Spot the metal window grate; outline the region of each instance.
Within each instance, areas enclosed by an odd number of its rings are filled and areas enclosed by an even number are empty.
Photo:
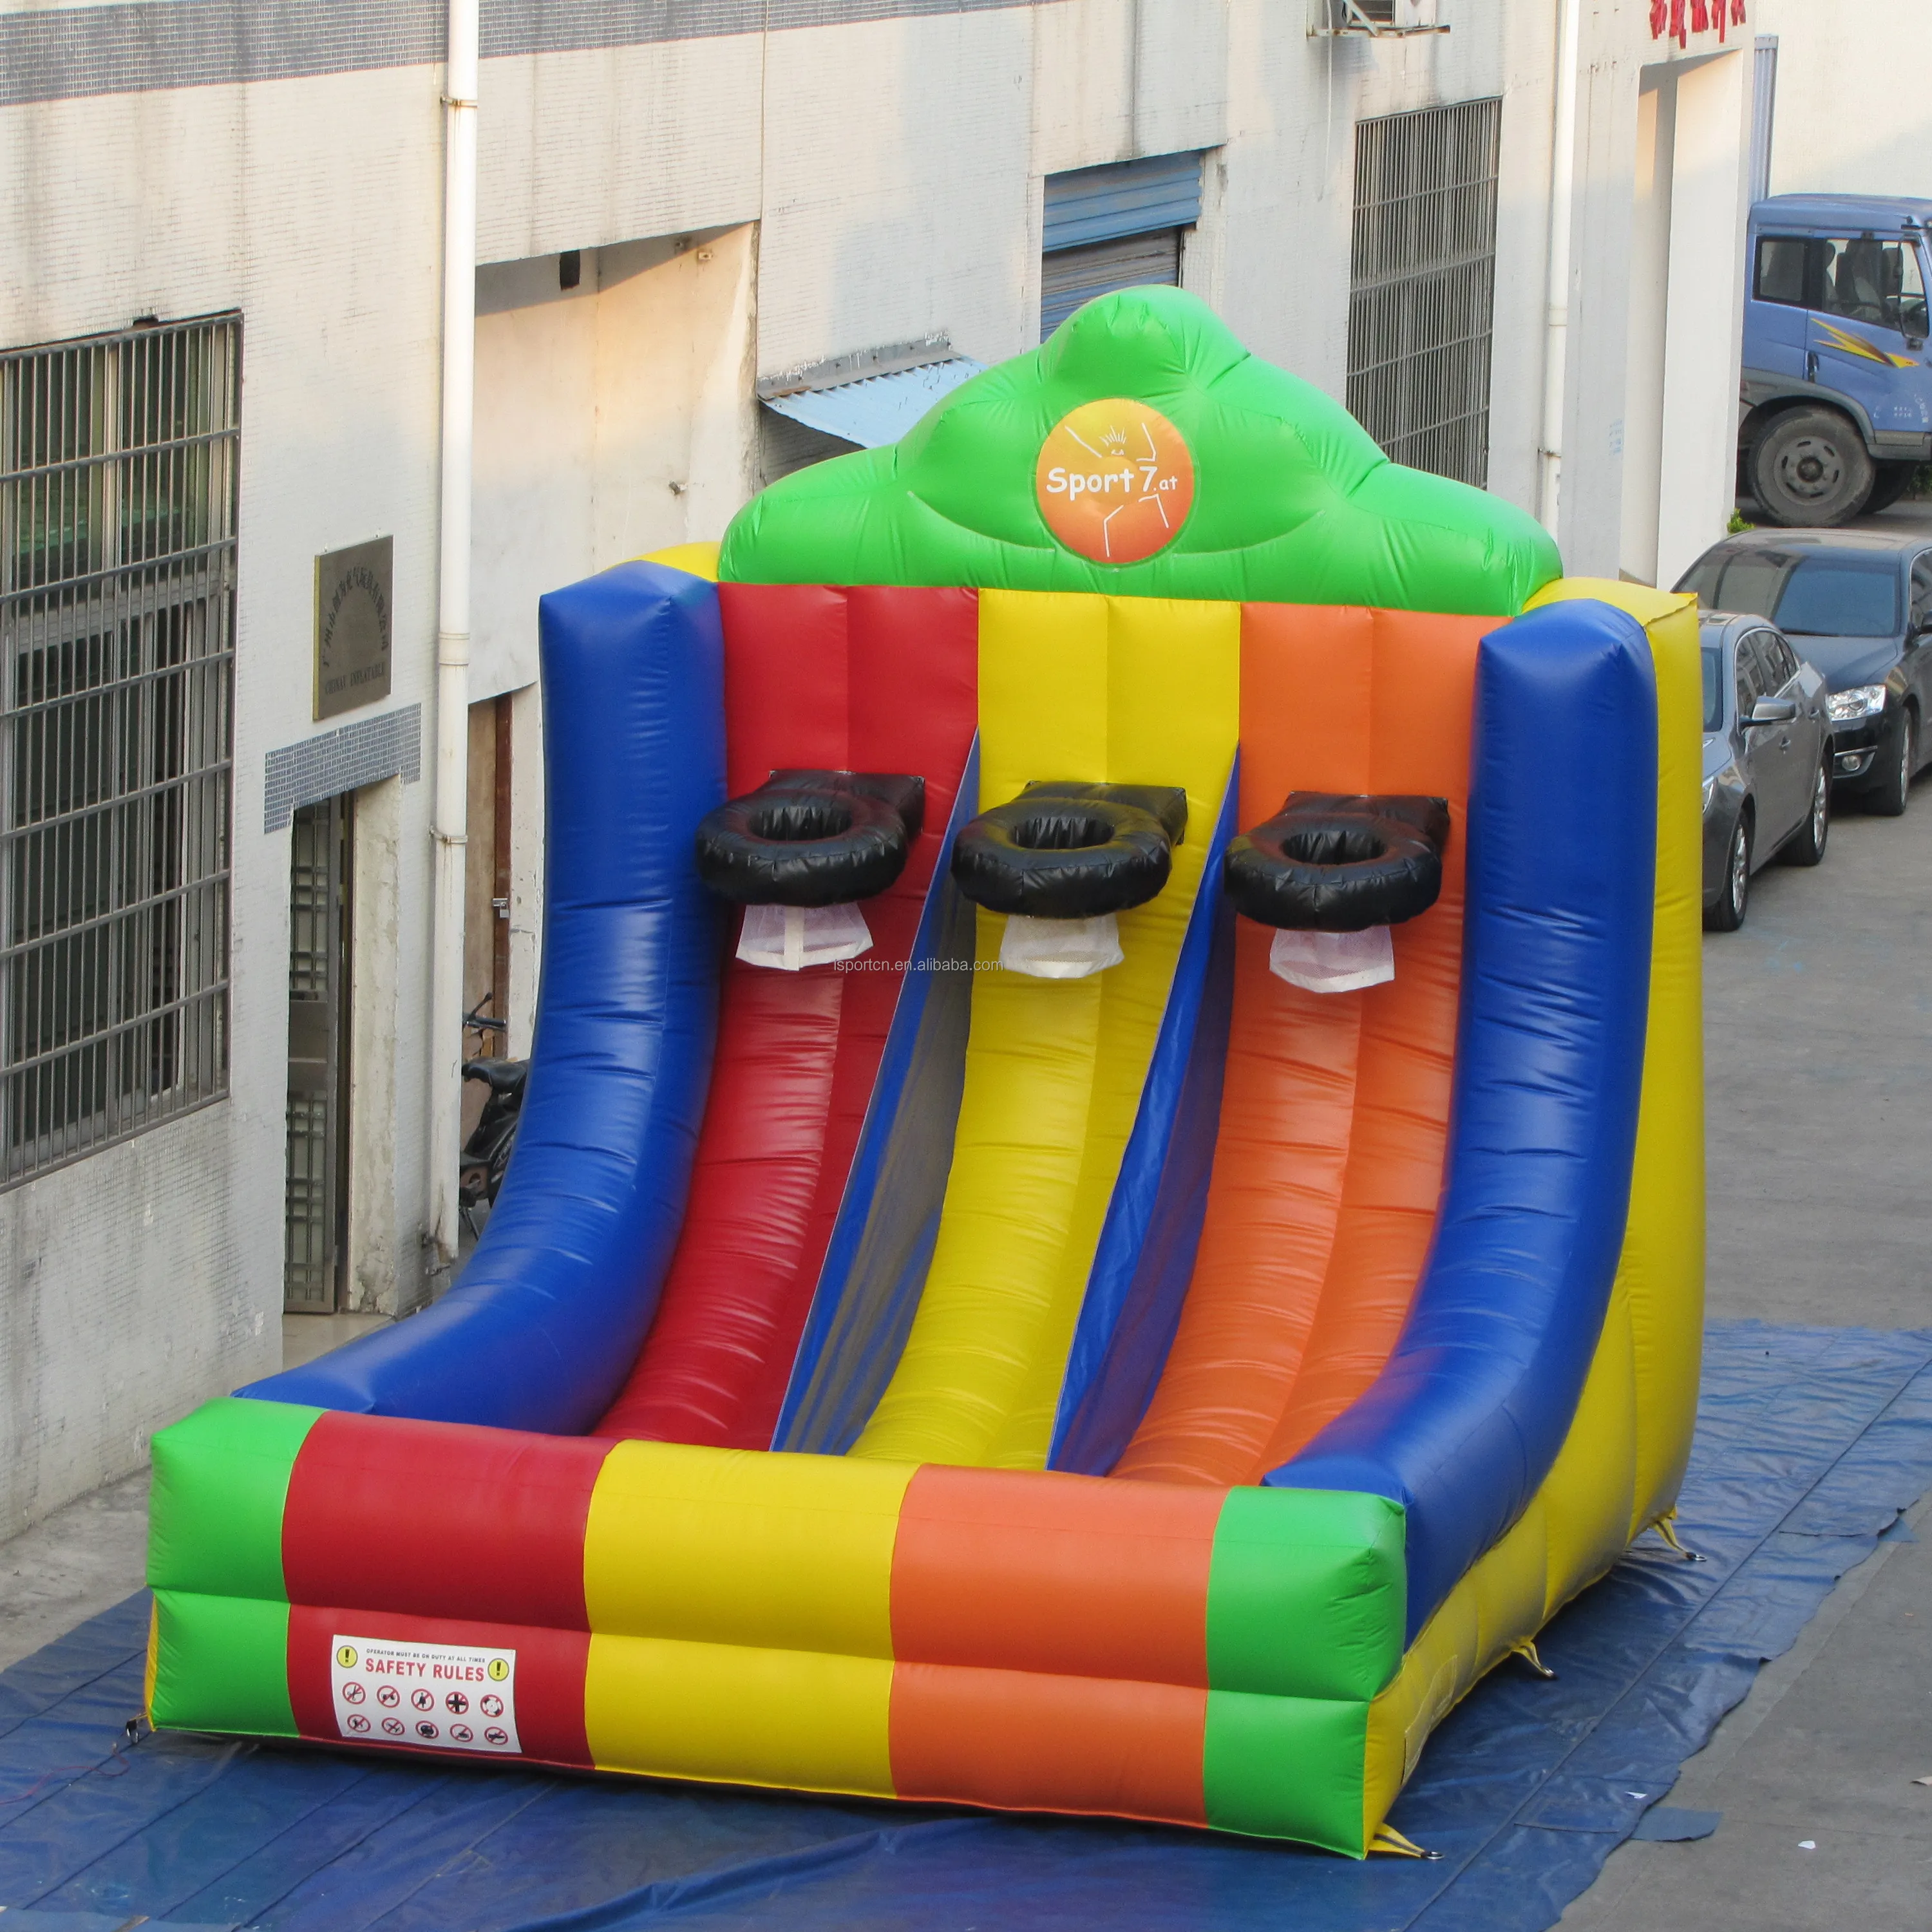
[[[1394,460],[1480,487],[1486,481],[1501,100],[1486,98],[1364,122],[1357,125],[1346,398],[1350,410]]]
[[[285,1309],[325,1312],[334,1310],[344,1199],[341,1193],[343,993],[346,974],[350,811],[344,799],[337,797],[302,807],[293,814],[291,835],[289,1045],[285,1198]]]
[[[226,1090],[233,628],[241,322],[226,316],[0,353],[0,1187],[19,1182],[215,1098]]]

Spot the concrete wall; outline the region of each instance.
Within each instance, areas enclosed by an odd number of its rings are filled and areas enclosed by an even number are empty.
[[[1755,33],[1776,34],[1779,45],[1771,184],[1772,193],[1840,192],[1932,197],[1932,11],[1922,0],[1754,0],[1750,9]]]
[[[1669,586],[1723,530],[1734,506],[1751,100],[1750,61],[1742,52],[1712,60],[1676,77],[1669,241],[1669,296],[1666,321],[1655,581]],[[1712,326],[1714,316],[1733,319],[1728,327]]]
[[[398,1137],[398,1093],[412,1069],[398,1067],[398,1042],[416,1038],[412,1000],[406,1002],[398,966],[405,787],[398,778],[363,787],[355,794],[352,828],[354,920],[352,933],[347,1256],[346,1306],[356,1310],[396,1313],[416,1298],[419,1268],[398,1204],[420,1198],[422,1169],[414,1144]]]
[[[478,274],[472,701],[528,686],[536,678],[536,601],[544,592],[632,556],[718,534],[754,488],[753,314],[758,230],[750,224],[580,250],[578,286],[562,289],[556,255],[484,266]]]

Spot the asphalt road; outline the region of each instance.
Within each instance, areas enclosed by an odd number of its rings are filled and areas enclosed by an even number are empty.
[[[1815,872],[1773,865],[1760,872],[1744,929],[1704,939],[1710,1313],[1822,1325],[1932,1327],[1932,775],[1928,775],[1903,820],[1844,814]],[[1910,1514],[1923,1540],[1889,1542],[1842,1582],[1790,1654],[1770,1666],[1680,1779],[1669,1802],[1724,1814],[1714,1837],[1684,1845],[1626,1843],[1560,1922],[1565,1932],[1924,1932],[1932,1925],[1932,1788],[1912,1781],[1932,1774],[1932,1497]]]

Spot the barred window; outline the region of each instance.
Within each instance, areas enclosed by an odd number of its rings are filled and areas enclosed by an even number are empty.
[[[241,334],[239,317],[224,316],[0,353],[0,1186],[15,1184],[219,1096],[227,1087],[232,658]]]
[[[1347,385],[1348,406],[1394,460],[1479,486],[1486,482],[1501,100],[1487,98],[1360,122],[1356,130]]]

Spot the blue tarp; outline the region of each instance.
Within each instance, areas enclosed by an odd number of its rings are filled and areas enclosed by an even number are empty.
[[[262,1928],[264,1932],[620,1932],[660,1926],[683,1932],[1542,1932],[1626,1836],[1703,1836],[1712,1816],[1653,1807],[1760,1666],[1787,1648],[1831,1589],[1932,1483],[1932,1334],[1724,1324],[1710,1330],[1697,1443],[1682,1503],[1682,1532],[1709,1561],[1682,1562],[1653,1536],[1552,1624],[1540,1645],[1556,1682],[1505,1664],[1437,1732],[1392,1821],[1441,1860],[1351,1862],[1298,1849],[1166,1829],[388,1761],[166,1734],[115,1750],[140,1699],[147,1600],[136,1596],[0,1675],[0,1901],[20,1932],[114,1932],[139,1914],[158,1926]]]

